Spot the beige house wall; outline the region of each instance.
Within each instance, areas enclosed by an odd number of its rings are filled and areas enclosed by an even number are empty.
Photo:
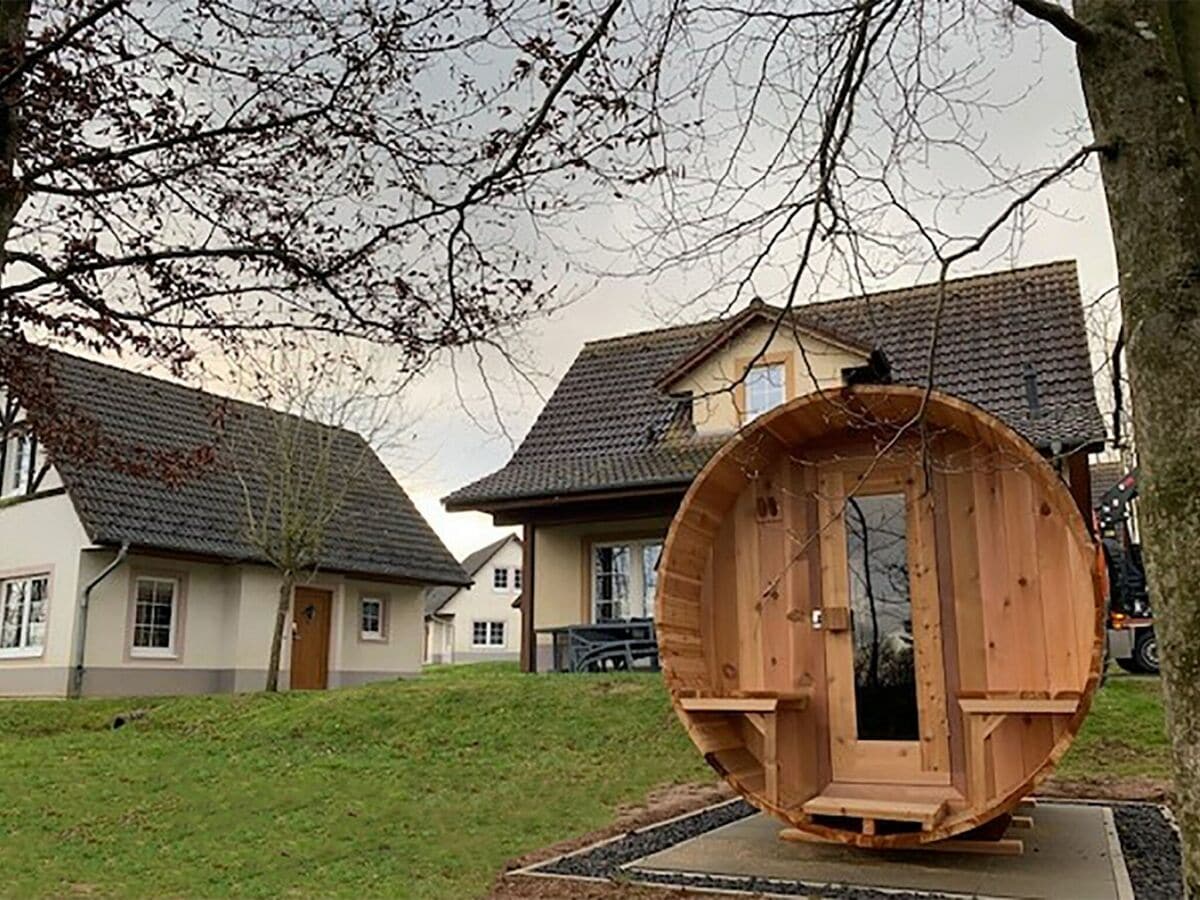
[[[66,674],[71,656],[77,598],[80,586],[80,550],[90,542],[68,496],[58,495],[0,503],[0,581],[11,576],[48,575],[46,633],[41,653],[35,656],[0,656],[0,694],[33,695],[62,695],[66,689]]]
[[[423,662],[427,664],[448,664],[453,662],[453,642],[454,622],[430,617],[425,619],[425,651]]]
[[[256,690],[264,687],[280,580],[274,569],[255,565],[230,565],[133,553],[92,590],[84,660],[83,694],[106,696],[203,693]],[[116,550],[85,547],[87,542],[65,495],[22,503],[20,519],[9,540],[0,541],[0,562],[17,572],[52,571],[47,637],[44,655],[31,659],[0,659],[0,695],[64,696],[67,690],[82,586],[115,559]],[[414,675],[420,672],[423,626],[421,587],[349,579],[334,575],[321,575],[305,585],[331,591],[332,599],[328,684],[330,688]],[[132,647],[134,591],[138,576],[169,578],[177,583],[175,647],[170,655],[142,656]],[[385,631],[383,640],[362,639],[360,601],[363,596],[385,599]],[[289,685],[291,623],[289,611],[281,657],[281,686]],[[16,523],[15,508],[0,509],[0,534],[10,537],[8,523]]]
[[[670,386],[668,392],[690,391],[693,396],[693,419],[697,433],[703,435],[733,432],[743,423],[738,404],[741,391],[731,387],[742,377],[751,360],[758,364],[784,362],[787,375],[785,398],[789,400],[815,390],[842,386],[842,369],[865,364],[866,356],[801,332],[798,342],[793,331],[781,329],[763,349],[770,332],[770,325],[764,322],[746,327],[726,346]]]
[[[538,629],[585,623],[592,619],[590,546],[594,542],[619,542],[623,540],[665,539],[670,518],[646,518],[563,525],[538,525],[535,531],[535,577],[534,628]],[[552,637],[540,633],[537,637],[537,664],[540,671],[550,665]]]
[[[423,592],[420,586],[373,583],[364,581],[347,581],[342,585],[341,636],[335,660],[331,660],[330,687],[343,686],[419,674],[423,650],[424,620]],[[384,635],[382,640],[363,638],[361,631],[361,601],[364,597],[384,600]],[[339,618],[335,593],[335,619]]]

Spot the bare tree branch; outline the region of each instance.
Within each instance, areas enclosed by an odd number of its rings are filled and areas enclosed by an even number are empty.
[[[1010,0],[1013,4],[1032,16],[1048,23],[1066,38],[1077,44],[1091,44],[1095,42],[1095,34],[1091,29],[1075,18],[1062,6],[1052,0]]]

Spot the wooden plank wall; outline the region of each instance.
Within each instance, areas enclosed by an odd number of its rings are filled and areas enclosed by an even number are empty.
[[[825,596],[831,575],[845,568],[845,547],[823,538],[821,502],[816,466],[793,457],[784,448],[837,450],[839,426],[816,401],[768,421],[707,470],[674,522],[660,582],[659,630],[668,682],[675,693],[736,698],[754,690],[789,695],[812,690],[808,708],[780,706],[777,713],[681,712],[693,738],[716,768],[803,827],[800,804],[825,788],[831,777],[829,716],[846,698],[830,680],[825,631],[812,629],[811,611],[845,604],[845,598]],[[942,397],[928,409],[929,426],[944,431],[934,437],[934,496],[918,498],[933,505],[933,528],[909,533],[920,591],[938,590],[941,623],[913,621],[915,630],[941,628],[952,758],[925,761],[938,770],[949,764],[952,783],[970,793],[957,816],[981,817],[1000,798],[1022,791],[1081,721],[1081,714],[1066,714],[1050,700],[1083,701],[1096,679],[1096,639],[1103,618],[1093,598],[1091,550],[1070,497],[1047,478],[1048,472],[1030,448],[1012,442],[969,407]],[[890,388],[898,422],[922,401],[919,394]],[[962,713],[959,698],[980,700]],[[930,578],[930,558],[936,558],[936,579]]]
[[[1029,473],[1017,462],[993,452],[975,450],[972,476],[975,536],[979,562],[978,601],[983,620],[984,693],[990,696],[1059,696],[1083,691],[1087,673],[1081,659],[1088,655],[1093,640],[1090,630],[1080,634],[1080,622],[1091,617],[1091,597],[1078,594],[1083,554],[1077,542],[1063,528],[1043,490],[1036,487]],[[969,646],[973,637],[964,633],[964,623],[959,620],[960,660],[981,648]],[[949,512],[961,520],[968,518],[958,508],[967,497],[954,496]],[[969,581],[964,580],[965,603],[970,604],[973,593]],[[954,557],[961,562],[965,548],[957,548]]]

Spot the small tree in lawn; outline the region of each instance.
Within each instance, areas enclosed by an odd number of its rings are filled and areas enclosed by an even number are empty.
[[[242,491],[244,540],[255,555],[279,571],[280,585],[267,671],[266,691],[277,691],[284,632],[295,586],[316,576],[331,528],[344,524],[346,500],[372,456],[371,443],[382,435],[390,393],[377,391],[368,367],[346,356],[301,352],[295,347],[263,359],[243,359],[242,368],[252,374],[254,395],[275,410],[269,415],[247,415],[245,407],[234,408],[227,417],[226,430],[232,466]]]

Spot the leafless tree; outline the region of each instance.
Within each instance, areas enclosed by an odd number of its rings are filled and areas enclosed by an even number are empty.
[[[239,392],[253,396],[272,411],[252,410],[242,404],[230,404],[219,416],[222,426],[219,455],[226,460],[240,487],[243,537],[252,553],[278,570],[280,584],[267,670],[266,691],[277,691],[284,631],[295,587],[318,574],[332,528],[349,526],[347,498],[357,490],[376,449],[381,451],[394,434],[394,423],[399,410],[395,388],[374,376],[377,366],[346,351],[338,352],[291,343],[282,351],[243,357],[239,370],[246,382]]]
[[[525,239],[538,217],[571,202],[564,185],[638,126],[604,85],[610,66],[610,28],[617,1],[598,9],[507,0],[498,3],[331,0],[61,0],[0,3],[0,339],[0,377],[22,362],[27,342],[44,340],[153,357],[180,371],[203,348],[312,332],[388,344],[399,369],[418,372],[441,349],[496,344],[524,319],[553,305],[557,270],[531,258]]]
[[[647,227],[638,245],[642,273],[703,268],[709,283],[695,295],[727,310],[766,284],[784,310],[773,330],[789,328],[791,310],[830,281],[862,290],[903,266],[931,269],[944,281],[962,261],[1010,248],[1051,184],[1099,170],[1107,199],[1119,271],[1119,296],[1133,400],[1133,421],[1142,473],[1142,521],[1150,581],[1162,643],[1164,682],[1190,896],[1200,896],[1200,577],[1193,551],[1200,543],[1200,469],[1195,463],[1200,424],[1195,402],[1200,388],[1200,180],[1200,6],[1147,0],[1076,0],[1073,11],[1050,0],[939,4],[908,0],[813,0],[807,3],[675,1],[653,10],[634,8],[657,68],[647,92],[630,95],[658,125],[653,142],[636,147],[647,169],[659,173],[641,207]],[[993,83],[1003,45],[1017,30],[1040,28],[1050,51],[1074,55],[1090,121],[1062,125],[1078,139],[1067,148],[1024,144],[1017,153],[997,154],[988,145],[983,113],[1002,114],[1009,99]],[[925,384],[937,382],[941,302],[928,323]]]

